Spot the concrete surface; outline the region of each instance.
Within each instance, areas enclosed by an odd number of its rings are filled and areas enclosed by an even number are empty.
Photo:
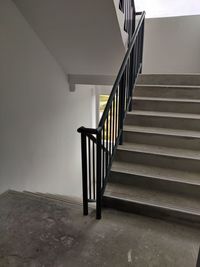
[[[75,267],[82,266],[93,267],[98,266],[121,267],[129,266],[140,267],[195,267],[199,249],[200,233],[199,229],[191,228],[148,218],[107,209],[103,210],[103,219],[100,221],[95,220],[94,210],[91,209],[90,217],[82,217],[82,207],[76,202],[62,202],[10,191],[0,196],[0,267]]]
[[[199,224],[200,220],[200,179],[200,148],[199,144],[200,124],[200,116],[198,107],[200,99],[200,74],[143,74],[138,77],[136,86],[133,95],[133,107],[132,111],[127,113],[125,120],[125,128],[124,143],[118,147],[112,165],[112,171],[103,198],[104,206],[151,217],[155,217],[172,220],[173,219],[183,222],[194,222]],[[119,167],[113,171],[113,166],[115,167]]]

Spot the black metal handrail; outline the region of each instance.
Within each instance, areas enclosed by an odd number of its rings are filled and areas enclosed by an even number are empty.
[[[84,215],[88,215],[88,202],[96,202],[96,218],[101,219],[101,214],[102,198],[110,172],[113,159],[117,146],[123,142],[123,129],[124,121],[127,111],[132,111],[132,94],[136,81],[138,75],[142,70],[143,43],[144,35],[144,30],[145,12],[137,13],[138,16],[140,13],[140,19],[129,43],[129,46],[118,74],[106,106],[98,126],[96,129],[82,127],[77,130],[81,135],[82,165],[83,193],[83,209]]]

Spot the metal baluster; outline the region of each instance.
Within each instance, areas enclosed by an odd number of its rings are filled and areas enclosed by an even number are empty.
[[[103,134],[103,145],[102,143],[103,147],[103,150],[102,148],[103,153],[103,157],[102,164],[103,162],[102,166],[103,164],[102,169],[102,185],[104,189],[105,183],[105,179],[104,181],[105,177],[105,149],[104,151],[105,147],[104,145],[105,131],[105,124],[104,124],[102,132]]]
[[[123,73],[120,83],[119,90],[119,129],[118,134],[120,138],[119,142],[120,146],[123,142],[123,132],[122,134],[123,128],[124,112],[124,108],[125,100],[124,102],[125,87],[125,83],[124,79],[125,73]]]
[[[83,196],[83,213],[84,215],[88,215],[88,196],[87,179],[87,156],[86,139],[86,135],[87,134],[83,133],[81,135],[81,144],[82,162],[82,178]]]
[[[113,155],[115,144],[115,97],[114,95],[113,104],[113,144],[112,153]]]
[[[96,199],[95,188],[96,183],[95,174],[95,144],[93,140],[92,145],[92,157],[93,171],[93,199],[95,200]]]
[[[89,190],[89,198],[91,201],[91,158],[90,143],[90,139],[89,137],[87,138],[88,144],[88,180],[89,186],[88,184]]]
[[[118,139],[118,118],[117,120],[118,116],[118,95],[119,87],[118,85],[116,92],[116,119],[115,130],[116,136]]]
[[[143,59],[143,54],[144,40],[144,28],[145,24],[144,26],[145,22],[143,19],[142,26],[142,34],[141,49],[141,63],[142,65]],[[141,66],[140,73],[142,73],[142,66]]]
[[[108,124],[108,118],[107,116],[106,123],[106,177],[108,173],[109,158],[109,137],[108,139],[109,131],[108,127],[109,129]]]
[[[101,208],[102,196],[101,179],[101,133],[100,131],[97,135],[97,166],[97,192],[96,209],[96,217],[97,219],[101,219]]]
[[[136,50],[136,44],[134,44],[134,74],[133,72],[134,77],[134,81],[135,83],[137,73],[136,62],[136,53],[137,55]]]
[[[111,104],[110,111],[110,115],[109,128],[110,126],[109,133],[109,152],[110,150],[109,164],[110,164],[112,152],[112,142],[111,144],[112,140],[112,106]]]

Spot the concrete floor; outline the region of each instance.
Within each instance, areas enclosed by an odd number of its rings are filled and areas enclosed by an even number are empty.
[[[0,196],[0,267],[80,267],[94,267],[98,266],[119,267],[131,266],[138,267],[195,267],[198,254],[200,239],[200,229],[191,228],[181,225],[165,222],[158,220],[107,209],[103,211],[103,219],[100,221],[95,220],[94,210],[89,217],[82,217],[82,207],[75,202],[71,204],[18,193],[10,191]]]

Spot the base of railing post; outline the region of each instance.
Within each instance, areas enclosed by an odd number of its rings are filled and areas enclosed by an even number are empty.
[[[119,139],[119,145],[122,145],[123,143],[123,132],[121,132],[121,135]]]
[[[88,203],[83,203],[83,215],[86,216],[88,215]]]
[[[100,210],[96,212],[96,219],[99,220],[102,218],[101,214],[101,210]]]
[[[96,190],[97,194],[96,201],[96,219],[101,219],[101,215],[102,201],[102,190],[101,186],[102,186],[101,167],[101,137],[101,133],[100,131],[97,135],[97,174],[96,172],[97,177]]]
[[[133,104],[132,98],[131,98],[128,110],[130,113],[132,110],[132,102]]]
[[[86,136],[83,132],[81,135],[81,142],[82,160],[82,178],[83,196],[83,215],[88,215],[88,192],[87,186],[88,188],[87,181],[87,157],[86,140]]]

